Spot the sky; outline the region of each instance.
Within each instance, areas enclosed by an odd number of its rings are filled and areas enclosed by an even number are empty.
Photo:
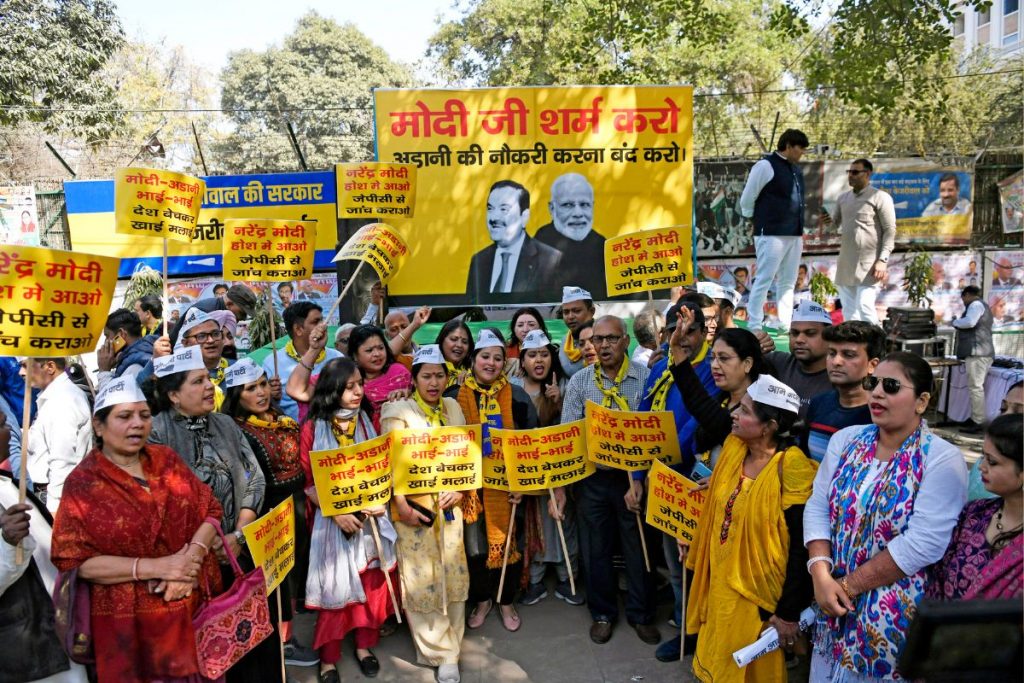
[[[411,64],[423,56],[429,36],[435,31],[437,17],[443,14],[452,15],[453,0],[387,0],[383,1],[321,0],[179,0],[163,3],[150,0],[118,0],[118,9],[127,37],[154,42],[164,37],[170,45],[180,45],[187,49],[192,61],[216,74],[225,66],[229,52],[246,48],[261,50],[272,44],[278,44],[293,30],[298,19],[310,9],[341,23],[351,22],[394,59]]]

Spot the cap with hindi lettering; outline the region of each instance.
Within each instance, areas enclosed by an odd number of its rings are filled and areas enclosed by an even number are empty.
[[[216,322],[219,329],[222,325],[209,314],[195,307],[193,307],[187,310],[178,334],[178,338],[177,347],[182,347],[184,338],[190,330],[198,326],[207,322]]]
[[[154,374],[161,379],[172,374],[205,368],[200,347],[196,346],[191,346],[178,349],[171,355],[153,358]]]
[[[474,347],[477,350],[484,348],[495,347],[499,347],[504,348],[504,345],[499,337],[490,330],[485,328],[480,330],[480,333]]]
[[[564,286],[561,304],[566,304],[577,301],[593,300],[592,294],[586,290],[582,288],[574,286]]]
[[[520,344],[520,351],[542,348],[552,344],[550,340],[542,330],[536,329],[529,331]]]
[[[226,387],[230,387],[241,386],[256,381],[265,374],[264,369],[256,364],[251,358],[246,358],[236,362],[225,370],[225,377],[224,382]]]
[[[828,312],[819,304],[811,300],[802,300],[794,310],[792,322],[818,322],[830,326],[832,325],[832,320]]]
[[[706,281],[697,282],[697,292],[705,295],[713,299],[722,299],[727,298],[723,287],[716,282]]]
[[[757,381],[750,385],[747,392],[753,401],[772,406],[798,415],[801,402],[799,395],[791,388],[777,379],[767,374],[762,374]]]
[[[413,365],[428,364],[444,365],[445,361],[439,345],[435,344],[430,344],[418,347],[415,351],[413,361]]]
[[[96,396],[93,413],[94,415],[104,408],[117,405],[129,403],[146,402],[146,398],[137,383],[134,377],[123,377],[109,381]]]

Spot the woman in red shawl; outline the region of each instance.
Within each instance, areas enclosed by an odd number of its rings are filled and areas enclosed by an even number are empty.
[[[200,585],[220,589],[220,570],[208,551],[216,533],[207,518],[221,519],[221,508],[209,487],[201,483],[171,448],[147,443],[152,421],[149,407],[133,378],[109,383],[96,399],[93,422],[97,445],[68,477],[54,524],[51,554],[53,562],[62,573],[78,569],[78,578],[90,582],[90,614],[98,680],[125,683],[205,681],[199,674],[191,617],[208,597]]]

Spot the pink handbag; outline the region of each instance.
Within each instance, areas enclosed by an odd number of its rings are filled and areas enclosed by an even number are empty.
[[[244,576],[236,558],[227,550],[236,580],[225,593],[211,599],[200,608],[192,619],[200,674],[209,679],[218,679],[232,666],[273,632],[269,614],[265,581],[262,567],[258,567]],[[212,523],[227,546],[220,523],[209,517],[206,522]]]

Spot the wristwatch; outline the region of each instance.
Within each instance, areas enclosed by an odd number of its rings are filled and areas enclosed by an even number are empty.
[[[237,530],[233,532],[235,537],[238,544],[242,546],[246,545],[246,539],[244,534],[241,530]]]

